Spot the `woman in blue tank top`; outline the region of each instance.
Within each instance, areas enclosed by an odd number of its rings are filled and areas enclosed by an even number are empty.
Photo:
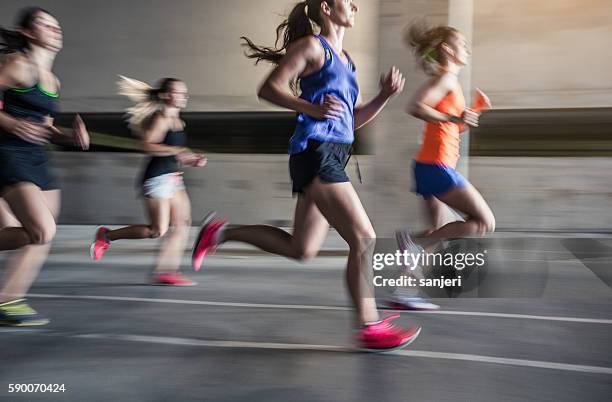
[[[136,104],[128,110],[130,127],[141,140],[143,149],[149,156],[139,182],[150,223],[146,225],[133,225],[113,230],[102,226],[97,229],[89,251],[94,262],[100,260],[113,241],[124,239],[165,238],[159,254],[157,266],[152,274],[151,283],[155,285],[192,286],[196,283],[179,273],[180,263],[186,247],[191,221],[191,210],[190,201],[182,177],[182,168],[186,166],[197,167],[205,166],[206,160],[203,155],[193,153],[186,148],[186,139],[183,121],[180,117],[180,110],[186,107],[188,98],[187,87],[183,81],[173,78],[163,78],[155,88],[142,82],[121,76],[119,84],[121,94],[126,96]]]
[[[89,137],[84,124],[77,114],[73,132],[65,134],[53,125],[53,117],[58,112],[59,81],[52,71],[54,59],[62,47],[62,32],[58,21],[46,11],[39,8],[29,8],[23,10],[18,21],[18,30],[1,30],[4,47],[0,53],[9,53],[0,67],[0,90],[4,91],[4,106],[0,113],[0,195],[4,201],[0,200],[0,251],[14,250],[14,255],[9,260],[9,266],[0,290],[0,325],[44,325],[49,321],[31,308],[23,298],[45,260],[56,231],[56,221],[60,207],[60,193],[50,172],[45,144],[51,141],[64,143],[69,140],[84,149],[88,149]]]
[[[276,66],[259,90],[259,97],[275,104],[298,112],[297,125],[289,144],[290,170],[294,193],[298,194],[293,230],[291,234],[274,227],[261,225],[227,228],[224,221],[212,217],[206,220],[194,247],[193,265],[198,270],[204,257],[224,241],[238,241],[245,242],[272,253],[300,260],[316,256],[331,224],[350,246],[346,277],[349,291],[356,309],[356,321],[360,324],[356,341],[359,346],[371,350],[386,350],[405,346],[416,338],[421,328],[401,329],[389,323],[391,317],[380,321],[373,296],[371,259],[376,235],[368,217],[344,170],[354,138],[354,131],[372,120],[383,108],[391,97],[403,89],[404,79],[395,67],[381,80],[381,90],[374,99],[366,103],[360,102],[354,64],[342,47],[345,30],[353,27],[358,7],[353,0],[307,0],[296,5],[285,22],[277,30],[283,45],[279,50],[258,46],[244,37],[249,58],[271,62]],[[300,97],[288,89],[296,86],[296,77],[299,82]],[[320,34],[314,35],[312,22],[320,28]]]

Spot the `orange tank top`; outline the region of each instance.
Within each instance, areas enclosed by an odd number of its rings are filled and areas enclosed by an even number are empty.
[[[439,122],[433,123],[427,122],[421,147],[415,158],[416,162],[431,164],[439,164],[454,168],[456,167],[459,156],[460,136],[461,126],[455,123],[447,122]],[[465,109],[465,100],[461,88],[450,92],[436,105],[435,109],[443,113],[454,116],[461,116]]]

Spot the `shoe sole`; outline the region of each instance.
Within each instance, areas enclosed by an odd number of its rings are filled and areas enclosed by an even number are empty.
[[[151,286],[159,286],[178,287],[190,287],[195,286],[198,284],[194,282],[195,283],[187,284],[175,284],[157,283],[150,283]]]
[[[408,307],[404,305],[397,303],[390,302],[385,304],[385,308],[394,310],[411,311],[435,311],[440,310],[440,307],[438,306],[434,308],[422,308]]]
[[[357,347],[356,350],[360,352],[369,353],[381,354],[388,353],[395,351],[400,350],[406,347],[415,341],[418,337],[422,331],[422,327],[419,327],[413,336],[411,337],[405,342],[395,347],[391,348],[379,349],[381,348],[375,348]]]
[[[46,325],[50,323],[50,320],[46,319],[42,319],[40,320],[33,320],[28,322],[24,322],[18,323],[10,321],[0,321],[0,326],[19,327],[37,326],[41,326]]]

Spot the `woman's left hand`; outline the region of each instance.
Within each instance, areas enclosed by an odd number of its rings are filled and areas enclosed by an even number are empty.
[[[381,92],[387,99],[392,97],[402,92],[405,84],[405,79],[402,74],[394,65],[386,75],[382,75],[380,81]]]
[[[78,113],[74,119],[73,128],[74,132],[73,136],[74,138],[75,144],[83,150],[88,150],[90,143],[90,137],[84,122]]]
[[[196,157],[194,166],[197,167],[202,167],[206,165],[207,163],[207,158],[202,154],[196,154],[195,157]]]
[[[188,151],[181,153],[176,156],[178,161],[182,166],[193,167],[201,167],[206,166],[207,160],[202,154],[194,153]]]

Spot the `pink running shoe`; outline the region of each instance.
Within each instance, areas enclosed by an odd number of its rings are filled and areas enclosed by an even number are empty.
[[[214,253],[219,244],[219,238],[222,231],[226,225],[226,221],[218,219],[215,219],[215,213],[210,213],[203,219],[202,228],[196,238],[193,249],[192,260],[192,264],[195,270],[199,271],[206,255]]]
[[[401,349],[412,343],[416,339],[420,333],[422,328],[418,326],[411,327],[406,330],[392,324],[389,322],[399,317],[400,314],[392,315],[377,323],[365,326],[357,336],[357,342],[360,348],[365,351],[374,352],[386,352]]]
[[[159,286],[193,286],[197,285],[197,283],[185,277],[181,273],[177,272],[175,273],[164,273],[154,274],[152,278],[151,284]]]
[[[90,256],[93,261],[99,261],[103,256],[105,252],[110,246],[110,242],[105,235],[110,231],[107,227],[100,226],[97,230],[93,241],[90,247]]]

